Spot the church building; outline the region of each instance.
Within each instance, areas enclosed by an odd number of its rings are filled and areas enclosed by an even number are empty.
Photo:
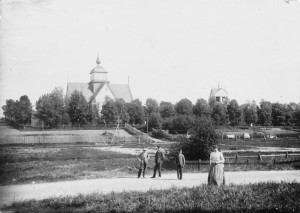
[[[91,70],[90,75],[90,81],[87,83],[67,83],[67,88],[66,95],[68,99],[75,90],[82,92],[82,93],[88,102],[93,101],[99,103],[100,109],[107,98],[114,100],[121,99],[128,103],[132,101],[133,99],[129,84],[111,84],[108,80],[107,76],[108,72],[100,65],[99,55],[96,61],[96,67]]]
[[[221,103],[228,102],[229,98],[228,100],[228,93],[225,89],[221,88],[218,84],[218,88],[215,88],[211,89],[209,100],[215,100],[217,102]]]

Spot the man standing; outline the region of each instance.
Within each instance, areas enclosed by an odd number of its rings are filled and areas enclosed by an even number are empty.
[[[157,169],[159,173],[159,177],[161,177],[161,169],[162,163],[164,159],[164,156],[160,149],[160,146],[157,146],[157,151],[155,155],[155,162],[154,173],[152,177],[150,178],[155,178],[156,176],[156,171]]]
[[[182,180],[182,171],[185,164],[185,158],[183,154],[182,155],[182,150],[179,150],[179,153],[177,157],[177,176],[179,180]]]
[[[143,169],[143,178],[145,178],[145,174],[147,167],[148,161],[148,157],[147,150],[144,148],[142,153],[138,156],[138,160],[140,161],[140,165],[138,174],[138,178],[140,178],[140,176]]]

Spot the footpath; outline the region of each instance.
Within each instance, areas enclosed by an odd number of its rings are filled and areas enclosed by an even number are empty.
[[[176,173],[169,173],[167,174],[162,174],[162,178],[157,178],[153,179],[149,176],[145,178],[135,178],[137,176],[117,177],[98,179],[92,179],[56,182],[46,183],[32,184],[14,185],[0,186],[0,207],[4,205],[9,205],[16,201],[20,201],[30,199],[34,199],[39,200],[57,196],[62,196],[82,194],[118,192],[127,191],[145,191],[153,189],[164,189],[172,187],[182,188],[183,187],[192,187],[207,183],[207,173],[183,173],[183,180],[177,180]],[[285,171],[254,171],[232,172],[225,172],[226,184],[245,184],[263,182],[300,182],[300,170],[287,170]]]

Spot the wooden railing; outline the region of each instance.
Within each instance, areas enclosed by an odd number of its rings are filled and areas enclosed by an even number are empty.
[[[262,154],[252,155],[242,156],[244,155],[226,156],[224,157],[225,161],[224,166],[228,167],[236,165],[245,165],[264,164],[268,164],[285,163],[300,162],[300,153],[294,153],[284,152],[286,153],[272,154]],[[186,168],[200,171],[205,169],[206,170],[208,169],[210,165],[210,161],[203,161],[199,160],[193,161],[186,161]]]

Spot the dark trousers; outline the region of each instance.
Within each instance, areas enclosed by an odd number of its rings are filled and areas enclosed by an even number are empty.
[[[147,169],[147,164],[145,163],[141,163],[139,168],[138,177],[139,178],[141,174],[141,173],[143,169],[143,177],[145,177],[146,167]]]
[[[161,177],[161,169],[162,163],[160,162],[161,163],[156,163],[154,168],[154,172],[153,177],[157,176],[156,175],[156,173],[157,169],[159,173],[159,177]]]
[[[181,165],[177,165],[177,177],[180,181],[181,180],[183,175],[182,176],[183,172],[182,174],[183,167]]]

